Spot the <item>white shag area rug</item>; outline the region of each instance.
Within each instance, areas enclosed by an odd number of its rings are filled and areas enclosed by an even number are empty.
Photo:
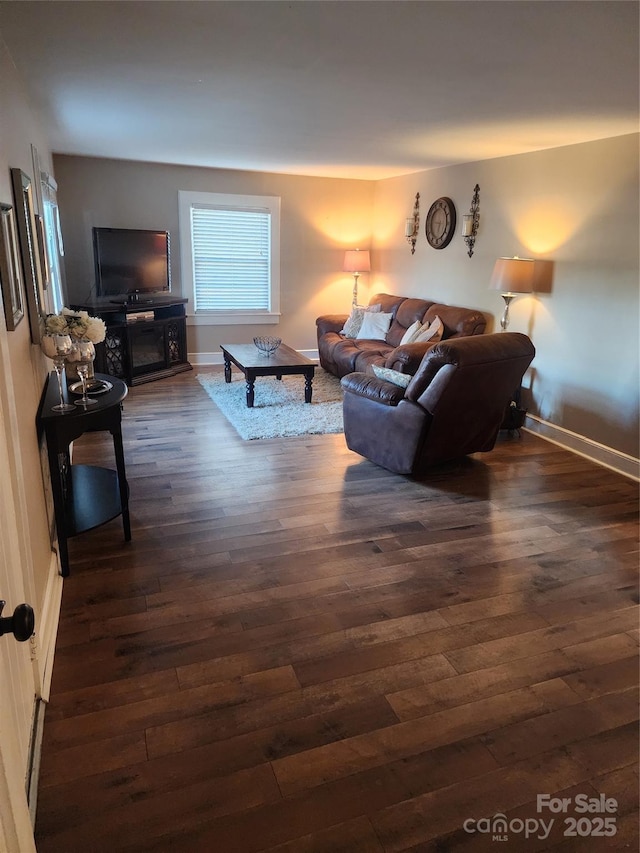
[[[234,369],[231,383],[226,383],[223,374],[200,374],[196,377],[210,397],[243,439],[250,440],[310,434],[337,433],[343,432],[342,400],[343,396],[340,380],[320,368],[316,368],[312,386],[312,401],[309,405],[304,402],[304,376],[284,376],[281,381],[273,377],[258,377],[254,386],[255,396],[253,409],[246,406],[246,387],[244,375]]]

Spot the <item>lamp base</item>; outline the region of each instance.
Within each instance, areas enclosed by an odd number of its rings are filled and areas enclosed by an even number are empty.
[[[359,273],[354,273],[354,282],[352,302],[352,306],[354,307],[357,305],[357,301],[358,281]]]
[[[514,297],[514,295],[509,293],[503,293],[502,296],[505,302],[505,308],[502,316],[500,321],[501,331],[506,331],[508,327],[509,323],[509,310],[510,304]]]

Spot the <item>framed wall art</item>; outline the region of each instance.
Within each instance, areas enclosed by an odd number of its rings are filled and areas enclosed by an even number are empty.
[[[12,206],[5,204],[0,204],[0,282],[7,329],[12,332],[22,320],[24,313],[22,274],[14,212]]]
[[[11,168],[11,174],[17,227],[31,337],[33,343],[40,344],[44,307],[43,286],[43,279],[40,262],[33,198],[32,182],[29,176],[17,168]]]

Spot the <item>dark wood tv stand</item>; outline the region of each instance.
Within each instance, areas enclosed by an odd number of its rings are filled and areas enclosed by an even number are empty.
[[[187,359],[186,320],[186,298],[163,296],[158,296],[132,301],[118,301],[113,297],[71,306],[76,310],[85,310],[91,315],[104,319],[107,329],[105,343],[96,346],[95,371],[119,377],[129,385],[136,385],[174,375],[193,368]]]

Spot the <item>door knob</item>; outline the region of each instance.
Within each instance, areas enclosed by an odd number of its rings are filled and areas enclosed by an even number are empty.
[[[12,633],[17,641],[22,642],[27,641],[34,634],[35,620],[33,608],[28,604],[24,603],[19,605],[14,609],[13,616],[0,618],[0,636],[5,634]],[[0,599],[0,615],[2,614],[6,601]]]

